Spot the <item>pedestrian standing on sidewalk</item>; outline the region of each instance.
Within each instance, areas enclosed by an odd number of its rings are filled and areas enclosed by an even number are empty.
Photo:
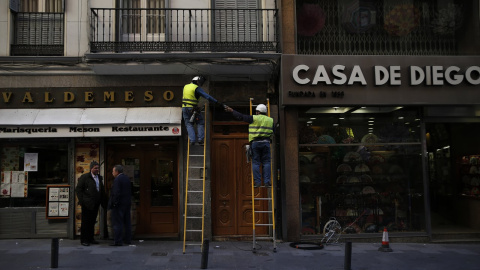
[[[110,246],[122,246],[124,242],[127,245],[131,244],[132,233],[131,222],[131,209],[132,185],[128,176],[123,173],[124,169],[122,165],[115,165],[112,170],[113,177],[115,177],[108,204],[108,209],[111,210],[111,219],[113,225],[114,241]]]
[[[90,172],[81,175],[75,190],[81,209],[81,245],[88,246],[91,244],[99,244],[94,238],[94,230],[100,204],[105,210],[107,199],[102,176],[99,175],[99,163],[93,160],[90,164]]]
[[[259,104],[256,108],[256,115],[245,115],[238,112],[227,106],[225,106],[225,111],[233,114],[235,119],[249,123],[249,137],[250,147],[252,151],[252,167],[254,179],[254,187],[256,188],[261,186],[261,178],[260,167],[262,167],[263,180],[266,187],[271,187],[271,158],[270,149],[271,137],[274,132],[273,118],[267,116],[267,107],[263,104]]]

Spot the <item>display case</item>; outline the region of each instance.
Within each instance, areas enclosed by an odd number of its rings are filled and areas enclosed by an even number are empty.
[[[416,143],[391,143],[374,145],[362,144],[353,144],[322,146],[316,146],[312,145],[300,148],[300,194],[302,210],[302,234],[322,234],[324,224],[333,218],[338,220],[347,233],[369,233],[380,232],[385,226],[390,231],[401,231],[420,230],[421,202],[423,195],[421,172],[420,145]]]
[[[460,172],[459,171],[461,181],[459,190],[461,191],[461,195],[465,196],[480,197],[480,155],[467,155],[461,157],[458,163],[459,164]]]

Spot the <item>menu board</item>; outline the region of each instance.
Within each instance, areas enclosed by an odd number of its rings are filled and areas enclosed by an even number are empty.
[[[46,195],[47,196],[46,211],[46,219],[65,219],[69,217],[69,203],[70,185],[48,185]]]
[[[5,197],[26,198],[28,195],[28,172],[24,171],[3,171],[1,173],[0,192],[0,196]]]

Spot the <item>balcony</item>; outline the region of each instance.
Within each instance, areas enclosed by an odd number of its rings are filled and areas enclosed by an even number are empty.
[[[14,16],[14,33],[13,44],[11,44],[11,56],[64,56],[64,13],[59,13],[29,12],[27,13],[16,13]]]
[[[278,53],[279,49],[278,11],[274,9],[175,9],[171,8],[157,9],[146,9],[92,8],[90,14],[90,53],[131,53],[154,52],[221,52]]]

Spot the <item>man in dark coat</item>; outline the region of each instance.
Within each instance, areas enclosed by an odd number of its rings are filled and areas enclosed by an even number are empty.
[[[123,173],[123,165],[115,165],[112,171],[113,176],[115,177],[108,204],[108,209],[111,209],[111,213],[114,235],[114,241],[110,246],[122,246],[124,242],[128,246],[131,242],[132,233],[131,222],[131,215],[130,211],[131,207],[132,184],[128,176]]]
[[[99,175],[99,165],[96,161],[92,161],[90,165],[90,172],[83,174],[79,179],[75,190],[82,211],[81,216],[81,245],[88,246],[91,244],[99,244],[94,238],[94,229],[100,204],[106,209],[106,195],[102,176]]]

